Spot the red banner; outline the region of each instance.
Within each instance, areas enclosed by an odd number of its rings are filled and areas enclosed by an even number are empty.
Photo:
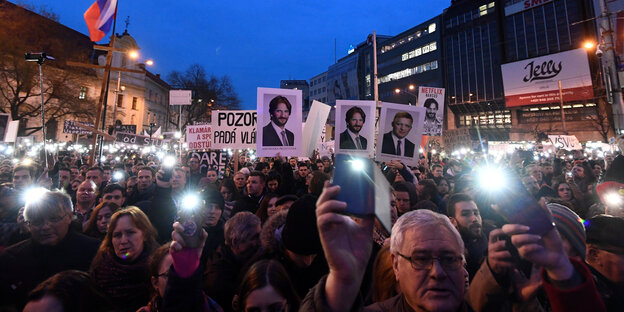
[[[555,103],[560,101],[559,90],[551,90],[553,91],[536,92],[506,96],[505,99],[506,107],[512,107],[541,104],[550,103]],[[594,97],[592,86],[583,86],[585,87],[569,88],[565,88],[562,90],[564,102],[590,99]]]

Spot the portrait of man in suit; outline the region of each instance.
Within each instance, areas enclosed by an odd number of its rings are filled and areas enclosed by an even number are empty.
[[[339,145],[341,149],[348,149],[367,150],[367,139],[359,134],[366,120],[366,115],[364,111],[359,107],[353,106],[346,112],[346,116],[345,118],[347,129],[340,134],[340,140]]]
[[[295,138],[293,132],[289,131],[285,126],[290,116],[292,105],[286,97],[282,96],[277,96],[271,100],[269,104],[269,110],[271,122],[263,127],[263,137],[262,146],[293,146]]]
[[[384,134],[381,153],[407,157],[414,157],[415,144],[406,138],[413,126],[413,117],[407,112],[402,111],[395,114],[392,124],[393,130]]]

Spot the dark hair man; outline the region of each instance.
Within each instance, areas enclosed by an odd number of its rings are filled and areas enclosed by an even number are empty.
[[[267,178],[267,186],[269,193],[272,193],[279,194],[279,189],[281,181],[281,175],[278,173],[274,171],[270,171]]]
[[[432,98],[428,98],[423,105],[426,109],[424,124],[424,129],[423,133],[429,135],[440,135],[442,128],[442,119],[437,117],[437,114],[439,106],[438,102]]]
[[[97,167],[92,167],[87,170],[86,177],[87,180],[92,180],[96,185],[98,189],[102,188],[105,181],[103,177],[104,173],[103,172],[103,168],[95,166]]]
[[[22,241],[0,252],[0,305],[20,305],[25,303],[26,295],[41,282],[47,278],[59,272],[67,270],[77,270],[88,271],[91,262],[99,246],[99,241],[77,232],[70,227],[72,216],[72,203],[69,196],[59,191],[55,192],[46,191],[37,198],[30,198],[26,205],[24,212],[25,221],[31,234],[31,238]]]
[[[413,126],[413,117],[407,112],[399,112],[395,114],[392,124],[393,130],[384,134],[382,145],[382,153],[400,156],[410,157],[414,157],[415,144],[406,138]]]
[[[103,189],[102,194],[102,202],[110,203],[114,203],[118,205],[118,206],[123,208],[126,197],[126,190],[120,184],[114,183],[113,184],[109,184]]]
[[[359,134],[364,124],[366,119],[366,115],[360,107],[355,106],[347,110],[346,115],[345,121],[347,126],[346,130],[340,134],[340,149],[352,149],[365,150],[367,147],[367,139]]]
[[[13,184],[16,190],[21,190],[25,189],[34,183],[34,170],[32,167],[24,165],[19,165],[14,168],[13,173]]]
[[[266,176],[262,172],[256,171],[252,171],[249,176],[247,180],[247,187],[248,195],[243,197],[237,201],[232,212],[232,216],[241,211],[247,211],[251,212],[255,214],[263,197],[266,183]]]
[[[263,128],[263,146],[293,146],[295,138],[292,132],[285,128],[285,126],[288,121],[292,108],[291,104],[285,96],[276,96],[269,104],[269,111],[271,118],[271,122]]]
[[[474,277],[482,262],[487,252],[489,231],[484,234],[481,214],[477,206],[473,199],[470,195],[462,193],[458,193],[451,196],[447,205],[447,215],[455,227],[461,235],[465,246],[468,250],[468,255],[466,260],[467,264],[467,268],[470,278]]]
[[[597,285],[599,292],[602,296],[608,311],[615,311],[621,309],[624,305],[624,218],[605,215],[600,215],[590,219],[586,227],[586,261],[589,265]]]

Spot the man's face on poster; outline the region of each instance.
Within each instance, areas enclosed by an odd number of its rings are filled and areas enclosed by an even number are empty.
[[[430,107],[426,107],[426,118],[429,119],[436,119],[437,112],[438,110],[438,106],[437,102],[431,102],[429,106]]]
[[[349,120],[347,126],[348,129],[352,132],[356,134],[358,134],[362,128],[364,121],[361,114],[357,112],[355,112]]]
[[[394,135],[400,139],[406,137],[409,133],[412,127],[412,122],[413,121],[408,118],[401,117],[399,118],[395,118],[392,124],[393,126],[393,131]]]
[[[284,127],[288,120],[290,113],[289,109],[285,103],[278,103],[275,110],[272,112],[271,116],[271,120],[279,127]]]

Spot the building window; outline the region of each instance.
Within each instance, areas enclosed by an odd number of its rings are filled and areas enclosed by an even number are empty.
[[[401,60],[404,61],[408,60],[412,58],[420,56],[420,55],[428,53],[433,51],[437,49],[437,44],[436,42],[432,42],[423,46],[403,54],[402,55]]]
[[[133,97],[132,104],[132,108],[133,110],[137,110],[137,104],[138,100],[137,97]]]
[[[81,86],[80,89],[79,95],[79,99],[83,100],[86,99],[87,94],[87,90],[88,90],[86,86]]]
[[[432,33],[436,31],[436,25],[437,24],[433,23],[429,25],[428,29],[428,33]]]
[[[123,108],[123,99],[124,95],[122,94],[117,94],[117,107],[122,108]]]

